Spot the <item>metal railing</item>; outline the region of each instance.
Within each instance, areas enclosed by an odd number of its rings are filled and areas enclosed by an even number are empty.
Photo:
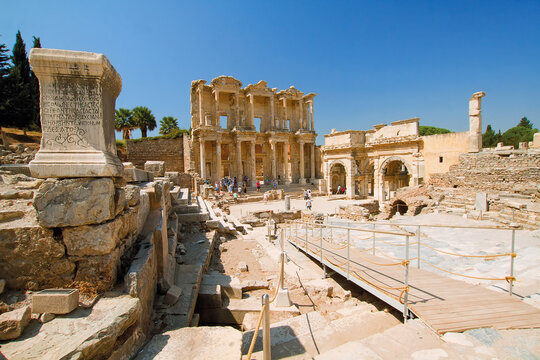
[[[409,256],[409,238],[415,234],[405,231],[394,231],[375,229],[369,229],[340,226],[323,223],[318,223],[303,221],[294,221],[286,220],[284,228],[286,238],[293,242],[293,244],[320,261],[324,267],[326,262],[341,270],[348,281],[353,277],[370,285],[380,291],[393,298],[403,305],[403,314],[404,322],[406,322],[409,316],[408,298],[409,286],[409,267],[411,258]],[[405,259],[399,259],[396,258],[397,262],[381,262],[376,259],[370,259],[360,256],[361,259],[372,264],[382,266],[403,266],[403,279],[400,286],[389,286],[364,278],[357,272],[352,270],[351,265],[362,265],[351,259],[351,248],[356,249],[351,243],[351,231],[373,234],[369,238],[374,238],[374,234],[383,234],[404,237],[405,239],[404,245],[406,248]],[[347,235],[346,245],[339,247],[333,246],[334,232],[338,230],[346,230]],[[340,258],[345,261],[338,263],[334,261],[329,257]],[[399,296],[395,296],[389,292],[393,290],[400,291]],[[315,239],[318,234],[318,243],[309,240],[309,238]],[[346,250],[344,255],[340,250]],[[329,235],[325,237],[324,231]],[[357,253],[355,257],[360,257]]]

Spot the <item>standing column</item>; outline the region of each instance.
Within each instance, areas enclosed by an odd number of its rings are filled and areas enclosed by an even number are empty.
[[[299,165],[300,178],[299,183],[301,184],[305,184],[304,165],[304,141],[299,141],[299,145],[300,149],[299,154],[300,152],[300,167]]]
[[[222,173],[221,154],[221,139],[218,138],[216,141],[216,171],[217,179],[221,179],[222,177]]]
[[[355,195],[354,183],[353,176],[354,169],[353,168],[353,161],[352,159],[347,161],[348,169],[347,168],[346,181],[346,198],[349,199],[354,199]]]
[[[236,172],[237,176],[237,180],[239,181],[243,180],[244,173],[243,172],[242,166],[241,151],[241,147],[242,141],[239,139],[237,139],[236,144],[236,162],[237,170]]]
[[[253,94],[250,94],[250,109],[251,115],[250,113],[251,124],[249,125],[254,126],[254,98]]]
[[[200,175],[203,180],[206,180],[205,158],[205,141],[200,138],[199,137],[200,149]]]
[[[299,105],[300,119],[300,123],[302,128],[305,128],[303,121],[304,121],[303,106],[301,98],[298,103]]]
[[[275,141],[270,141],[271,151],[272,170],[272,180],[275,179],[277,179],[277,174],[276,155],[276,145]]]
[[[203,111],[203,107],[202,103],[203,103],[202,89],[203,88],[199,87],[199,123],[202,127],[204,124],[204,119],[205,117]]]
[[[236,91],[235,96],[235,104],[236,120],[234,125],[237,126],[241,126],[240,112],[239,99],[238,93]]]
[[[310,173],[311,180],[312,182],[314,178],[315,180],[315,143],[312,143],[311,150],[311,175]]]
[[[286,123],[288,118],[287,115],[287,99],[285,98],[283,98],[283,118],[282,120],[283,124],[282,128],[286,128]],[[289,121],[289,130],[291,130],[291,125]]]
[[[314,121],[313,104],[313,99],[310,103],[310,117],[311,127],[311,131],[314,131]]]
[[[250,178],[251,182],[251,186],[254,186],[256,182],[256,166],[255,147],[255,140],[253,140],[250,142],[251,146],[251,151],[250,166],[251,174]]]
[[[215,126],[221,126],[220,122],[219,109],[219,93],[216,89],[215,92]]]
[[[285,182],[289,182],[288,171],[288,147],[289,145],[287,141],[283,143],[283,164],[284,168],[283,175],[283,181]]]
[[[270,97],[270,114],[271,118],[270,123],[272,128],[274,128],[278,127],[275,121],[274,110],[274,99],[272,94]]]

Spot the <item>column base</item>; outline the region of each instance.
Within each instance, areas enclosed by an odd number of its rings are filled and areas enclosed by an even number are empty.
[[[275,306],[278,307],[288,307],[292,306],[292,302],[290,299],[289,291],[287,288],[283,289],[278,290],[278,293],[275,300]]]
[[[33,177],[40,178],[62,178],[85,177],[123,177],[124,173],[123,166],[119,158],[114,154],[107,152],[100,151],[84,152],[79,151],[75,152],[66,152],[38,151],[34,159],[29,164],[30,171]]]
[[[300,178],[299,180],[299,184],[303,185],[307,184],[307,179],[305,178]]]

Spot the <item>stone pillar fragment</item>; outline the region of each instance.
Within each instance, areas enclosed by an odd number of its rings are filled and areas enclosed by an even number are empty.
[[[200,175],[202,179],[206,179],[206,172],[205,149],[205,142],[202,138],[199,140],[200,146]]]
[[[290,181],[289,179],[288,166],[289,168],[288,153],[289,142],[284,142],[283,145],[283,164],[284,168],[283,175],[283,179],[286,183]]]
[[[221,179],[222,175],[222,171],[221,154],[221,140],[219,139],[217,140],[216,141],[216,173],[217,179]]]
[[[121,90],[122,84],[121,77],[103,54],[75,51],[35,48],[30,51],[30,64],[40,83],[40,111],[42,130],[41,148],[29,165],[32,176],[40,178],[106,177],[123,177],[123,166],[117,156],[114,126],[115,101]]]
[[[250,166],[251,174],[250,178],[251,184],[251,186],[255,186],[256,180],[256,165],[255,146],[255,140],[253,140],[250,142],[251,148],[251,156],[250,158],[251,162]]]
[[[311,175],[310,173],[311,180],[312,182],[315,178],[315,143],[312,143],[311,146],[311,170]]]
[[[276,154],[276,144],[274,141],[270,141],[271,151],[271,157],[272,165],[271,163],[272,169],[272,179],[277,179],[277,173]]]
[[[242,167],[241,151],[241,147],[242,141],[239,139],[237,139],[236,144],[236,153],[237,171],[237,175],[239,182],[243,177],[244,175]]]
[[[299,179],[300,184],[305,184],[304,163],[304,143],[303,141],[299,141],[299,145],[300,149],[299,153],[300,159],[299,169],[300,177],[300,181]]]
[[[482,147],[482,133],[481,110],[481,98],[485,96],[485,92],[477,92],[472,95],[469,101],[469,118],[470,122],[469,139],[469,153],[475,153],[481,151]]]

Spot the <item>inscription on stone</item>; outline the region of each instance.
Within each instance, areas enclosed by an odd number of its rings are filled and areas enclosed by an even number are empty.
[[[45,85],[45,89],[41,93],[41,116],[43,135],[48,149],[67,149],[74,146],[81,148],[91,147],[88,138],[88,132],[97,126],[101,126],[103,116],[101,104],[101,88],[93,80],[73,82],[70,78],[57,80]]]

